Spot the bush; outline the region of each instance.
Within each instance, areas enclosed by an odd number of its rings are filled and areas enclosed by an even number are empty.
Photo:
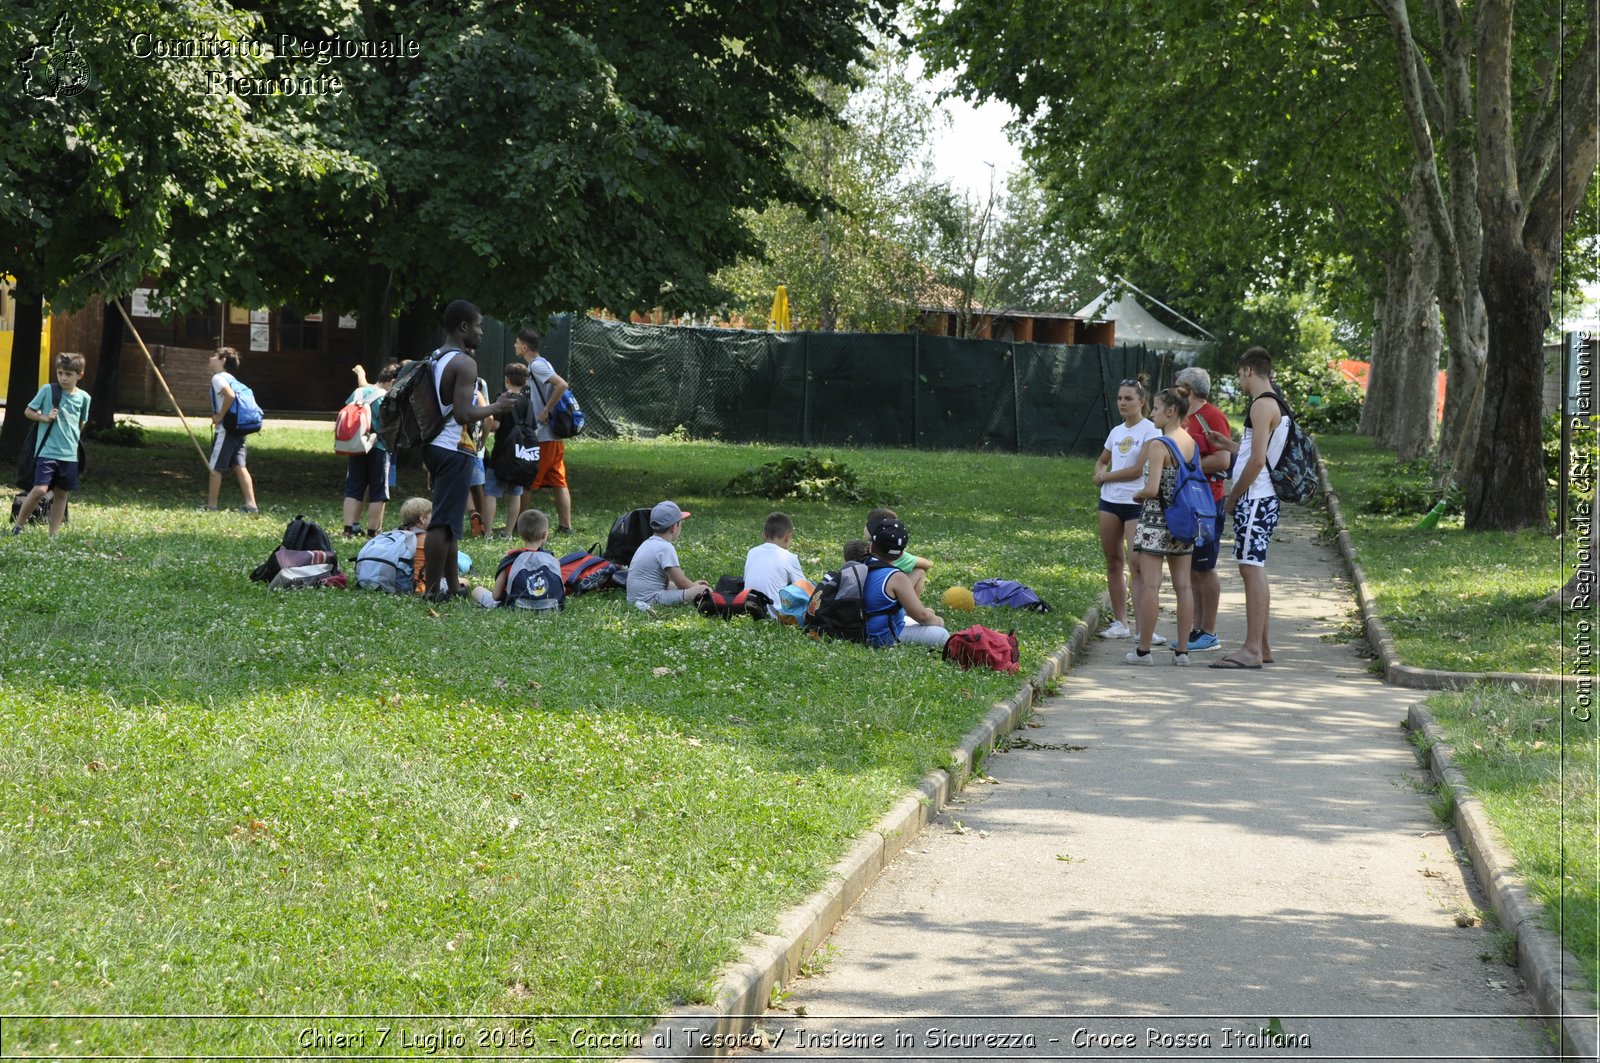
[[[1543,455],[1548,497],[1553,519],[1561,488],[1561,414],[1553,413],[1543,419]],[[1571,442],[1571,454],[1576,455],[1593,455],[1597,453],[1597,430],[1595,417],[1587,417],[1575,422]],[[1568,491],[1568,513],[1574,512],[1578,505],[1593,501],[1589,496]]]
[[[842,462],[808,453],[802,457],[788,457],[747,470],[732,479],[723,490],[729,496],[755,496],[776,499],[791,499],[861,503],[871,498],[876,501],[893,501],[879,492],[869,492],[859,485],[856,474]]]
[[[1421,515],[1431,510],[1441,497],[1441,490],[1434,484],[1431,461],[1423,459],[1404,463],[1395,463],[1385,470],[1372,496],[1362,507],[1363,512],[1376,514],[1403,515]],[[1442,493],[1447,513],[1458,514],[1463,511],[1464,493],[1459,486],[1453,484]]]
[[[145,427],[133,420],[124,419],[116,422],[111,428],[89,428],[85,433],[90,440],[106,445],[135,448],[147,446]]]
[[[1328,363],[1320,368],[1291,365],[1275,371],[1275,378],[1301,427],[1309,432],[1353,432],[1357,428],[1364,399],[1361,389]]]

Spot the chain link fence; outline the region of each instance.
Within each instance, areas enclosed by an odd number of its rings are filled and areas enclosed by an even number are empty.
[[[1097,453],[1118,417],[1114,396],[1121,381],[1144,373],[1159,384],[1171,378],[1171,361],[1141,347],[1070,346],[960,339],[919,334],[787,333],[644,325],[565,315],[552,319],[542,351],[572,387],[587,416],[586,434],[602,437],[648,438],[681,430],[691,437],[810,446],[865,445],[936,449],[987,449],[1041,453]],[[485,377],[495,382],[514,356],[515,331],[488,320],[478,358]]]

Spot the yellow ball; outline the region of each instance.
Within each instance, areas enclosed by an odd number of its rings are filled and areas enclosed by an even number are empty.
[[[973,611],[975,607],[974,597],[970,589],[962,586],[952,586],[945,591],[942,597],[943,603],[949,608],[960,611]]]

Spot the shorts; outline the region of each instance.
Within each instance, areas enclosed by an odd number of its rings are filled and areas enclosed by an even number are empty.
[[[443,528],[449,531],[452,539],[459,537],[462,521],[465,515],[474,467],[474,456],[463,451],[431,445],[424,447],[424,463],[431,476],[433,512],[428,529]]]
[[[522,495],[526,489],[524,486],[514,484],[502,485],[492,466],[485,466],[485,490],[487,495],[498,498],[508,495],[512,497],[517,497]]]
[[[209,461],[209,468],[216,473],[235,467],[245,468],[247,464],[246,436],[228,431],[215,431]]]
[[[369,504],[381,503],[389,501],[389,456],[387,451],[376,448],[365,454],[349,456],[343,497],[360,501],[364,496]]]
[[[1112,514],[1124,522],[1135,521],[1139,518],[1142,506],[1138,502],[1122,503],[1113,502],[1101,499],[1098,506],[1099,512]]]
[[[32,483],[34,487],[43,486],[60,489],[69,492],[77,490],[78,484],[78,462],[39,457],[35,459]]]
[[[1281,504],[1275,495],[1253,499],[1241,498],[1236,505],[1234,512],[1235,539],[1234,558],[1242,566],[1264,567],[1271,537],[1279,521]]]
[[[1191,563],[1193,572],[1207,572],[1215,569],[1220,553],[1220,540],[1225,531],[1226,523],[1225,516],[1221,510],[1220,499],[1215,520],[1215,530],[1211,541],[1203,546],[1195,546]]]
[[[473,456],[474,466],[471,474],[470,487],[477,487],[486,485],[486,470],[483,458],[481,453]]]
[[[670,586],[661,590],[651,592],[639,598],[629,598],[630,604],[641,610],[647,610],[655,605],[672,606],[686,604],[688,600],[686,590]]]
[[[544,488],[567,488],[567,481],[564,460],[564,441],[554,441],[539,441],[540,455],[538,470],[529,490],[537,490]]]

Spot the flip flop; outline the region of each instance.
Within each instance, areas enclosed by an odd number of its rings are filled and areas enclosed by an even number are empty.
[[[1229,656],[1225,656],[1207,665],[1209,668],[1227,670],[1260,670],[1263,666],[1259,664],[1248,664]]]

